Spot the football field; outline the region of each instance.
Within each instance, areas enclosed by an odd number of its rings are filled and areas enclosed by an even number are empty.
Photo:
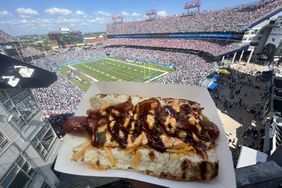
[[[59,69],[62,74],[66,76],[69,71],[75,72],[76,78],[70,79],[73,83],[85,91],[89,88],[91,82],[100,81],[128,81],[147,82],[151,81],[168,73],[174,70],[160,65],[151,64],[147,63],[137,63],[139,64],[124,61],[120,59],[107,58],[103,58],[98,60],[91,60],[83,62],[67,65]],[[83,80],[83,82],[80,81]]]

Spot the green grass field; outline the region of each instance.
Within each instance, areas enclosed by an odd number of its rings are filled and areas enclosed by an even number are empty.
[[[76,76],[85,81],[83,83],[75,78],[70,79],[72,82],[84,91],[87,91],[91,84],[91,82],[98,81],[128,81],[147,82],[173,71],[173,69],[165,68],[163,66],[153,65],[147,63],[137,64],[133,63],[129,63],[119,59],[108,58],[104,58],[94,61],[88,61],[81,63],[77,64],[73,64],[66,66],[62,67],[59,69],[62,74],[66,76],[68,71],[72,69],[72,70],[76,70],[80,73]]]
[[[81,83],[78,79],[72,78],[71,77],[70,81],[77,86],[82,90],[86,92],[90,86],[91,84],[91,80],[87,77],[84,75],[82,74],[77,77],[80,77],[82,79],[86,80],[86,83]],[[67,71],[69,71],[69,69],[66,65],[64,68],[63,66],[60,70],[60,71],[63,75],[67,76]]]

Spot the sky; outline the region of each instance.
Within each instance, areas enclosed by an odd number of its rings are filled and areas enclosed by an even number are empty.
[[[125,21],[141,20],[145,18],[145,14],[147,10],[153,9],[157,10],[158,15],[161,16],[180,14],[185,12],[184,7],[186,0],[5,0],[5,3],[1,3],[0,10],[0,29],[14,36],[30,34],[46,34],[50,31],[56,31],[61,27],[67,27],[71,30],[81,30],[83,33],[88,32],[95,32],[106,31],[106,24],[111,22],[112,15],[123,15]],[[246,3],[256,2],[256,0],[202,0],[201,10],[215,10],[227,7],[231,7]]]

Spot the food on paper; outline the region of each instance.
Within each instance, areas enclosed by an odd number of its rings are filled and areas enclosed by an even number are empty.
[[[77,116],[69,118],[64,125],[65,132],[69,133],[84,134],[88,137],[88,142],[74,148],[74,152],[71,160],[78,162],[88,163],[90,168],[96,170],[118,169],[131,170],[168,179],[190,181],[197,180],[201,181],[206,180],[210,180],[218,175],[218,160],[215,148],[215,141],[219,135],[219,128],[202,113],[203,108],[197,103],[185,99],[165,98],[146,98],[138,96],[133,96],[114,94],[98,94],[91,98],[91,108],[87,112],[87,116]]]

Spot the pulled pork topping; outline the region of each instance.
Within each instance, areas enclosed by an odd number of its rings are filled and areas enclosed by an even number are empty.
[[[132,148],[141,145],[147,145],[160,152],[165,152],[171,145],[171,139],[176,140],[185,144],[191,146],[195,149],[196,153],[204,159],[207,159],[207,150],[215,147],[215,140],[219,135],[219,128],[205,116],[201,112],[203,109],[197,103],[189,102],[191,103],[180,104],[179,100],[175,99],[173,105],[168,105],[162,106],[160,102],[157,98],[151,98],[140,102],[134,106],[130,96],[128,100],[122,103],[114,105],[105,105],[96,111],[88,111],[88,116],[75,116],[68,119],[64,125],[64,131],[67,133],[75,133],[80,134],[87,132],[90,136],[93,147],[97,147],[104,146],[107,141],[114,143],[112,146],[117,146],[121,148]]]

